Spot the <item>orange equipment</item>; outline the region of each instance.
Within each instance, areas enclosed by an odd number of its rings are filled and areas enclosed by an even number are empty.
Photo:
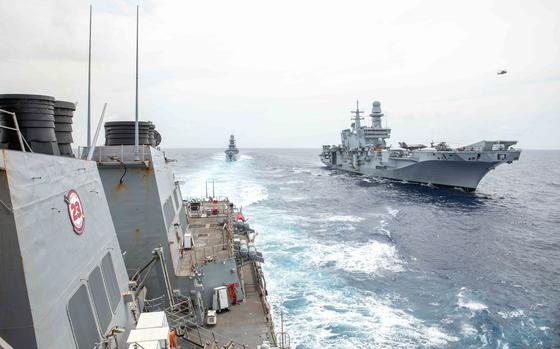
[[[177,342],[177,335],[175,329],[171,329],[169,332],[169,337],[170,349],[178,349]]]

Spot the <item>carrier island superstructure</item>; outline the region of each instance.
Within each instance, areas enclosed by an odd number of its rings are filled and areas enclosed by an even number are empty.
[[[502,163],[511,163],[519,159],[521,151],[512,147],[517,141],[482,141],[469,145],[451,149],[444,141],[429,147],[421,144],[408,145],[404,142],[399,143],[400,148],[394,149],[387,145],[386,140],[390,138],[391,129],[382,126],[382,119],[383,115],[380,102],[376,101],[372,103],[371,126],[362,126],[363,117],[357,102],[352,118],[353,122],[350,129],[346,129],[341,132],[341,145],[324,145],[320,156],[321,160],[327,167],[361,174],[368,176],[415,183],[427,184],[436,186],[460,188],[466,191],[475,191],[481,179],[491,170]]]

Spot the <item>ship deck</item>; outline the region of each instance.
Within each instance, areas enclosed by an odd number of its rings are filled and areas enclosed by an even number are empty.
[[[237,259],[238,268],[244,287],[244,297],[243,301],[217,314],[217,324],[213,326],[204,325],[206,336],[199,331],[191,331],[187,337],[196,342],[212,342],[214,337],[221,347],[231,342],[235,345],[231,348],[257,348],[265,339],[274,342],[274,328],[271,316],[266,311],[267,307],[265,297],[261,295],[265,286],[260,284],[260,268],[255,261],[246,261],[241,264],[241,260]],[[192,249],[186,250],[180,266],[179,272],[187,276],[194,276],[195,267],[211,261],[218,261],[234,257],[232,219],[234,212],[227,200],[220,201],[202,201],[197,210],[192,209],[191,204],[187,204],[188,230],[192,235],[194,243]],[[246,239],[242,234],[239,238]]]
[[[207,209],[218,209],[218,214],[210,215],[192,212],[188,208],[188,231],[192,235],[193,243],[193,248],[184,251],[184,256],[180,259],[177,271],[177,275],[182,276],[195,276],[195,265],[201,265],[212,260],[221,260],[232,257],[233,253],[231,247],[232,241],[231,230],[227,225],[229,215],[229,211],[224,202],[219,202],[215,204],[211,202],[206,202],[201,205],[201,211],[206,212]]]

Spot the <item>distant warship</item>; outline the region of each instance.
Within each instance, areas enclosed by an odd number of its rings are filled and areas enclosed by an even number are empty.
[[[225,150],[226,160],[230,161],[234,161],[238,159],[239,149],[237,149],[234,135],[231,135],[229,140],[229,144],[227,149]]]
[[[519,159],[521,151],[512,147],[518,141],[482,141],[469,145],[451,149],[444,141],[437,144],[432,143],[430,147],[420,144],[409,145],[403,142],[399,143],[400,148],[392,149],[386,143],[386,139],[390,138],[391,129],[382,127],[381,119],[383,115],[380,102],[374,101],[370,116],[372,120],[371,126],[362,126],[360,121],[364,119],[357,103],[356,109],[353,113],[353,122],[350,129],[346,129],[341,132],[342,145],[324,145],[320,157],[322,162],[330,168],[363,174],[369,176],[416,183],[420,183],[446,187],[456,187],[470,192],[475,191],[481,179],[491,170],[503,163],[510,163]]]

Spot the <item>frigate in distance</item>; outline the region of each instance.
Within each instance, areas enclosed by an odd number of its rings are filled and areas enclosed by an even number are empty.
[[[372,104],[371,121],[371,126],[362,126],[361,122],[363,118],[357,104],[352,118],[353,122],[350,129],[346,129],[341,132],[342,145],[324,145],[320,156],[321,160],[327,167],[361,174],[368,176],[415,183],[427,184],[435,186],[460,188],[469,192],[475,191],[481,179],[498,165],[519,160],[521,151],[512,147],[518,141],[481,141],[469,145],[456,148],[451,148],[446,142],[432,143],[430,147],[421,144],[413,144],[409,145],[403,142],[399,143],[400,148],[392,149],[385,141],[390,138],[391,128],[382,127],[382,119],[383,115],[380,102],[376,101]]]
[[[230,136],[228,148],[225,151],[226,160],[229,161],[236,161],[238,158],[239,153],[239,149],[236,147],[236,143],[234,135],[230,135]]]

